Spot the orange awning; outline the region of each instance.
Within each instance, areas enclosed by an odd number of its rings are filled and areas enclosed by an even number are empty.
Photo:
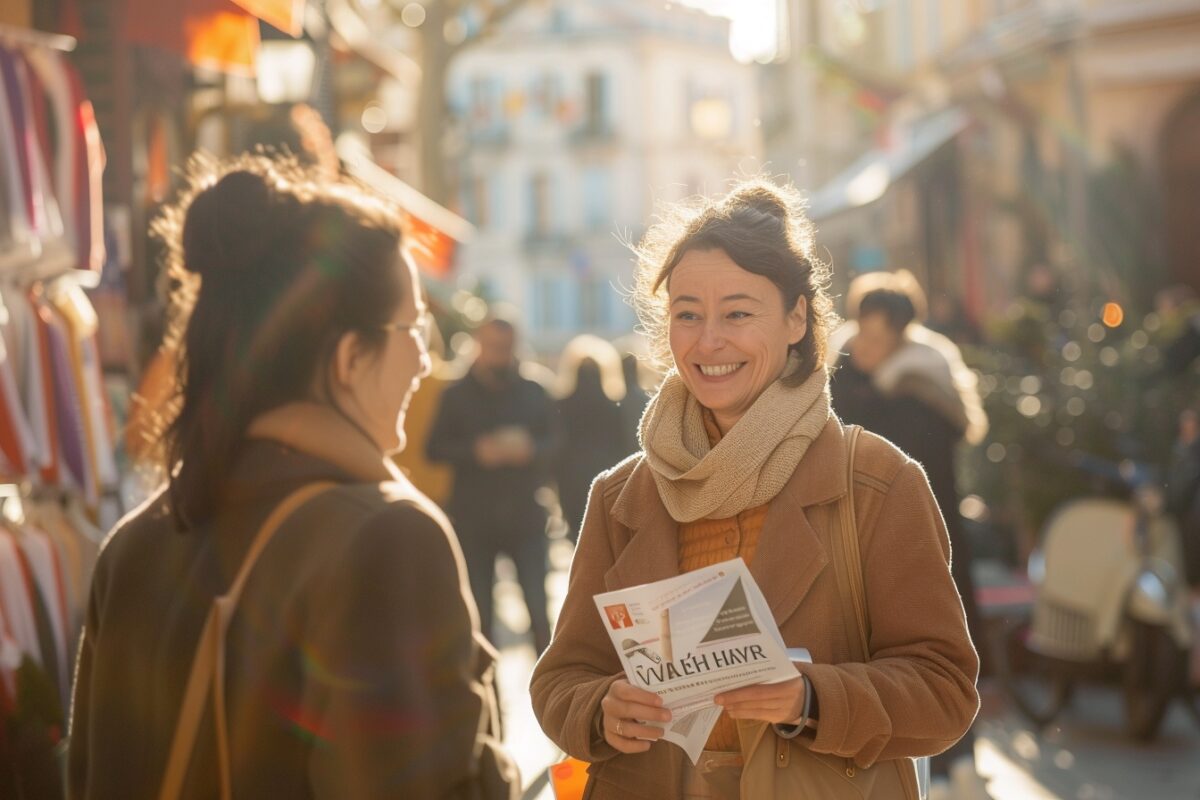
[[[406,250],[423,273],[434,278],[443,279],[449,277],[453,269],[455,252],[459,243],[467,242],[473,237],[475,229],[468,221],[430,199],[376,163],[366,147],[348,139],[339,143],[337,150],[349,173],[383,195],[396,201],[403,210],[402,229]]]
[[[303,23],[305,0],[233,0],[236,4],[255,17],[294,37],[299,37],[303,30]]]
[[[402,229],[405,245],[416,266],[424,273],[439,279],[447,278],[452,270],[455,251],[457,243],[453,237],[433,224],[406,211],[403,216]]]
[[[231,72],[254,74],[256,52],[260,43],[258,19],[262,20],[294,36],[302,32],[304,0],[175,0],[125,0],[126,5],[124,37],[126,41],[172,51],[184,55],[191,64]]]
[[[183,18],[185,54],[190,64],[230,72],[254,74],[255,58],[260,42],[258,21],[253,17],[235,8],[230,10],[223,9],[197,10]],[[221,0],[220,5],[231,6],[227,0]],[[197,0],[190,0],[193,5],[199,4]],[[200,0],[209,5],[217,4]]]

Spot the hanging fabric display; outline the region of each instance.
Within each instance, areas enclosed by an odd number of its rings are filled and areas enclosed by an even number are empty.
[[[39,43],[37,35],[15,35],[0,26],[0,641],[0,796],[60,796],[62,787],[55,752],[65,733],[72,669],[101,535],[95,523],[101,499],[115,492],[118,481],[113,429],[99,359],[96,313],[80,281],[93,285],[104,260],[102,181],[104,155],[92,107],[84,95],[78,73],[59,51]]]

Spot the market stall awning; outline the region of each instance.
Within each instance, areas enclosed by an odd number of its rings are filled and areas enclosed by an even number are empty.
[[[233,0],[237,5],[242,7],[249,14],[294,37],[298,37],[303,31],[305,0]]]
[[[933,154],[965,129],[969,121],[967,113],[957,108],[949,108],[905,126],[888,146],[869,150],[849,167],[810,196],[809,214],[812,219],[818,220],[870,204],[881,198],[896,181]]]
[[[125,0],[124,38],[127,42],[165,49],[185,56],[191,64],[231,72],[253,74],[256,54],[260,43],[259,24],[261,20],[293,36],[302,33],[305,0]]]
[[[342,137],[337,144],[337,152],[349,173],[381,194],[397,202],[404,212],[403,231],[405,246],[420,270],[428,276],[439,279],[447,278],[452,268],[454,252],[458,244],[468,242],[474,235],[475,227],[468,221],[429,198],[407,183],[377,164],[366,147],[348,137]]]

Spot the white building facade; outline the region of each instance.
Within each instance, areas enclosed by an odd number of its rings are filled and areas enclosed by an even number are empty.
[[[613,340],[632,331],[636,320],[622,296],[632,284],[633,256],[625,242],[637,240],[652,216],[655,202],[722,190],[737,172],[757,169],[760,146],[757,86],[753,68],[733,61],[728,48],[728,21],[687,9],[644,0],[555,0],[536,4],[513,16],[500,34],[462,54],[454,63],[448,83],[448,99],[457,127],[455,161],[461,212],[478,227],[478,235],[462,251],[457,266],[463,282],[478,282],[492,298],[509,302],[522,311],[527,338],[541,355],[555,354],[570,337],[587,331]]]

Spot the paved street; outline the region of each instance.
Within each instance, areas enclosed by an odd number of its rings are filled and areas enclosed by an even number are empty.
[[[990,792],[996,800],[1200,800],[1200,726],[1177,704],[1165,722],[1160,739],[1149,745],[1135,745],[1121,730],[1122,713],[1119,693],[1115,689],[1093,688],[1079,691],[1072,707],[1055,727],[1040,737],[1016,714],[1000,709],[980,721],[977,757],[980,770],[991,778]]]
[[[1200,800],[1200,725],[1177,704],[1165,721],[1161,737],[1151,745],[1137,746],[1123,734],[1120,696],[1116,690],[1099,687],[1081,689],[1057,726],[1040,736],[1008,706],[998,687],[984,686],[984,710],[978,725],[977,764],[988,780],[988,790],[993,800]],[[527,787],[560,755],[539,730],[529,705],[526,682],[534,660],[533,647],[527,642],[528,618],[510,569],[504,564],[497,590],[497,612],[503,625],[498,644],[502,650],[500,678],[506,725],[506,739],[520,763]],[[555,568],[548,583],[552,608],[556,608],[565,590],[570,547],[560,540],[552,547],[551,560]],[[530,800],[553,800],[550,789],[534,787]]]

